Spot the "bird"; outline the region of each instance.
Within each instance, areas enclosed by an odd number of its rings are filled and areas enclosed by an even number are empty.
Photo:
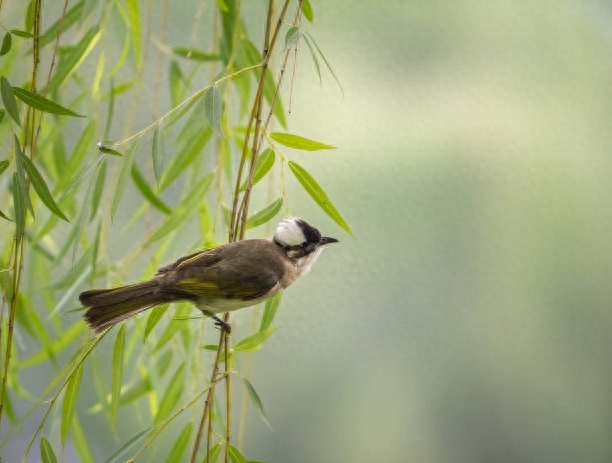
[[[299,277],[307,273],[320,255],[325,245],[339,241],[335,238],[322,235],[317,229],[298,217],[288,217],[280,222],[272,239],[250,239],[232,242],[184,256],[170,264],[159,268],[154,276],[146,281],[113,288],[88,290],[80,293],[79,300],[86,309],[84,319],[95,333],[101,333],[133,315],[162,304],[184,301],[191,303],[205,315],[214,319],[218,327],[229,333],[232,327],[214,314],[221,313],[255,305],[271,297],[288,287]]]

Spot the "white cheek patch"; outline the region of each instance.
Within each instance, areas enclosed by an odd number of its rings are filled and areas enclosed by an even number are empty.
[[[291,218],[285,219],[281,221],[274,235],[275,240],[287,246],[296,246],[301,244],[305,241],[305,237],[300,226],[298,224],[296,218],[292,217]]]
[[[320,247],[314,251],[298,261],[297,263],[300,275],[303,275],[309,272],[312,266],[319,256],[324,248]]]

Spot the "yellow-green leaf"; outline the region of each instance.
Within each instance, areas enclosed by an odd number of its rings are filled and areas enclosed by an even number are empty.
[[[217,136],[224,139],[224,137],[221,125],[222,111],[222,98],[221,93],[217,84],[215,84],[212,88],[207,91],[205,95],[205,114],[208,121]]]
[[[337,147],[320,142],[296,135],[287,133],[274,132],[269,135],[273,140],[285,146],[296,149],[303,150],[312,151],[326,149],[334,149]]]
[[[41,111],[58,115],[65,115],[77,117],[85,117],[50,100],[34,92],[29,91],[19,87],[12,87],[14,95],[26,104]]]
[[[255,164],[253,172],[252,186],[260,181],[272,167],[275,161],[275,154],[272,149],[268,148],[261,153],[258,157]],[[245,191],[247,187],[247,181],[245,180],[241,186],[239,191]]]
[[[72,428],[72,424],[82,377],[83,364],[81,363],[77,365],[67,384],[64,396],[61,421],[61,436],[62,444],[65,444],[68,433]]]
[[[120,402],[120,396],[123,379],[124,361],[125,335],[125,324],[122,324],[117,334],[113,350],[112,369],[111,399],[110,418],[111,426],[114,430]]]
[[[4,106],[6,110],[14,121],[20,126],[21,126],[18,109],[12,87],[4,76],[0,76],[0,92]]]
[[[258,349],[263,342],[272,334],[276,331],[276,328],[260,331],[252,335],[245,338],[239,342],[233,347],[233,351],[252,351]]]
[[[325,212],[341,227],[350,234],[353,234],[350,228],[321,187],[307,171],[295,162],[289,161],[289,167],[294,175],[306,191],[315,201],[321,208]]]
[[[282,206],[283,202],[282,198],[278,198],[278,199],[250,217],[248,218],[246,226],[247,226],[247,229],[253,228],[266,223],[276,216],[280,210]]]
[[[220,55],[216,54],[204,52],[196,49],[184,47],[175,47],[171,49],[173,53],[179,56],[196,61],[215,61],[220,59]]]
[[[42,463],[57,463],[57,458],[55,454],[52,446],[45,436],[41,437],[40,445],[41,459]]]

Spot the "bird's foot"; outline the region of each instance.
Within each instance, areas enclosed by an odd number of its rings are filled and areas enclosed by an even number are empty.
[[[215,325],[217,328],[222,330],[229,334],[231,333],[231,324],[228,323],[221,319],[211,312],[206,311],[202,311],[205,315],[211,318],[215,321]]]

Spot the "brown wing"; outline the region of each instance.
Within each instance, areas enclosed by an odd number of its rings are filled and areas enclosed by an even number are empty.
[[[177,293],[194,300],[208,300],[223,299],[247,301],[263,297],[278,284],[283,272],[282,254],[275,244],[266,240],[246,240],[221,246],[187,256],[164,268],[166,273],[160,285],[162,290]]]

